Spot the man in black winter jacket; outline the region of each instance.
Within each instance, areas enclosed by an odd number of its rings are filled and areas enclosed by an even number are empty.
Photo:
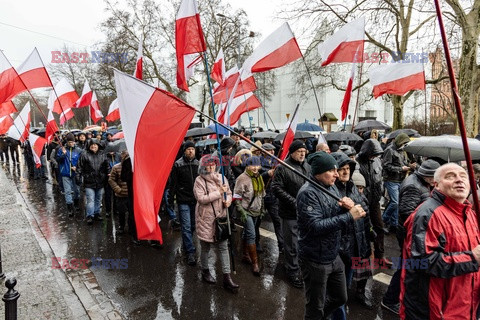
[[[298,192],[297,203],[299,242],[299,256],[303,279],[305,284],[306,305],[304,319],[323,319],[347,301],[347,290],[344,265],[340,257],[341,232],[351,223],[365,216],[365,212],[360,205],[355,205],[351,199],[346,197],[342,199],[334,182],[339,176],[337,172],[337,163],[332,156],[322,151],[314,153],[309,160],[311,167],[311,175],[312,179],[339,198],[341,198],[340,202],[318,189],[311,182],[306,182]]]
[[[168,202],[171,208],[174,208],[174,198],[175,196],[178,208],[178,215],[181,225],[183,247],[187,255],[187,263],[192,266],[196,265],[195,248],[193,241],[193,233],[195,230],[195,212],[196,200],[193,192],[193,188],[195,180],[198,175],[198,169],[199,163],[195,156],[195,144],[191,141],[186,141],[183,146],[184,153],[182,157],[175,162],[170,176],[171,182]]]
[[[296,207],[296,198],[298,191],[305,182],[304,179],[283,166],[279,166],[276,170],[273,179],[272,186],[272,190],[279,202],[279,208],[278,213],[282,221],[282,232],[283,230],[285,268],[289,279],[293,286],[299,288],[303,287],[298,260],[298,229]],[[294,140],[289,147],[289,156],[285,162],[308,177],[310,174],[310,166],[305,160],[307,150],[305,144],[299,140]]]

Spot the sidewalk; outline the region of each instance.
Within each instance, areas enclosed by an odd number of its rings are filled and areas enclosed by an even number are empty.
[[[16,290],[21,294],[17,302],[18,308],[18,319],[110,319],[123,319],[108,297],[100,288],[93,273],[89,269],[83,270],[70,270],[52,269],[51,259],[55,254],[39,229],[38,224],[23,198],[16,188],[14,184],[6,175],[5,170],[0,168],[0,244],[2,251],[2,267],[7,279],[15,277],[17,281]],[[0,295],[3,296],[7,290],[2,280],[0,286]],[[4,319],[4,304],[1,300],[0,319]]]

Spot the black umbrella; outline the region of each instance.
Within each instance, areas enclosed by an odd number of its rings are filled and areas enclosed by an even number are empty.
[[[112,142],[109,142],[105,148],[105,153],[114,152],[120,153],[122,151],[127,149],[126,144],[124,139],[120,139]]]
[[[296,131],[295,134],[294,139],[304,139],[311,138],[315,137],[310,133],[305,131]],[[286,132],[285,132],[278,134],[275,138],[275,140],[279,141],[284,139]]]
[[[195,146],[198,147],[205,147],[210,145],[217,144],[217,140],[215,139],[207,139],[205,140],[201,140],[197,142],[196,142]]]
[[[252,135],[252,138],[259,139],[272,139],[279,135],[278,134],[278,133],[270,131],[264,131],[262,132],[258,132]]]
[[[395,139],[399,134],[404,133],[408,135],[409,137],[414,136],[419,137],[418,131],[413,129],[399,129],[392,132],[387,135],[387,139]]]
[[[203,136],[215,133],[211,128],[207,127],[208,128],[193,128],[187,131],[185,137],[196,137]]]
[[[356,134],[348,132],[343,131],[341,132],[333,132],[325,134],[325,139],[328,141],[348,142],[351,142],[363,140],[361,137]]]
[[[362,120],[364,121],[360,121],[354,128],[354,132],[374,130],[372,129],[385,130],[390,129],[392,128],[385,123],[381,121],[375,120]]]

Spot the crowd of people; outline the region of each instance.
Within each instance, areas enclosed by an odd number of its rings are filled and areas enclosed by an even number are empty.
[[[456,163],[443,164],[442,159],[421,159],[402,150],[411,139],[403,133],[388,141],[375,131],[362,133],[363,140],[351,145],[334,142],[325,143],[304,139],[295,139],[290,145],[285,163],[278,162],[274,156],[280,154],[281,144],[271,140],[257,140],[254,146],[247,147],[237,135],[222,137],[219,149],[204,146],[187,137],[180,149],[164,193],[161,211],[169,217],[168,227],[181,231],[183,253],[188,265],[195,266],[199,255],[203,282],[210,284],[216,283],[209,260],[211,249],[218,250],[225,290],[237,293],[240,286],[232,278],[228,239],[216,239],[215,219],[229,216],[232,231],[239,233],[241,261],[249,265],[254,276],[260,276],[263,271],[259,257],[263,251],[260,234],[262,220],[267,214],[272,222],[287,278],[294,288],[304,288],[306,300],[305,319],[347,319],[348,288],[355,282],[355,299],[368,309],[374,308],[371,299],[366,292],[367,281],[372,278],[372,257],[380,265],[389,267],[393,265],[385,249],[385,235],[395,234],[404,257],[401,267],[421,260],[411,268],[398,267],[382,300],[382,307],[406,319],[476,319],[480,296],[479,285],[480,242],[477,218],[469,201],[470,187],[466,170]],[[107,151],[112,135],[79,132],[56,137],[46,148],[41,168],[32,167],[33,158],[24,147],[25,160],[32,178],[50,178],[64,195],[68,215],[73,216],[84,209],[86,223],[90,224],[114,213],[118,221],[117,232],[124,233],[127,228],[134,244],[138,244],[133,208],[132,167],[127,150]],[[81,188],[85,196],[85,205],[81,204]],[[198,256],[195,238],[199,240],[200,247]],[[7,160],[9,150],[2,148]],[[480,176],[479,166],[474,167]]]

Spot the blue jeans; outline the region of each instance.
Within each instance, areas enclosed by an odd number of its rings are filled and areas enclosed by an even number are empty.
[[[87,218],[92,217],[92,219],[94,215],[100,215],[100,213],[102,198],[104,190],[103,188],[95,189],[89,188],[85,188],[86,200],[87,200],[86,205],[86,210]]]
[[[168,201],[169,193],[169,189],[165,189],[164,196],[163,194],[163,199],[167,213],[168,215],[171,220],[175,220],[176,219],[176,215],[174,210],[169,206]]]
[[[64,190],[65,195],[64,193],[66,203],[69,204],[73,204],[73,200],[79,199],[79,191],[75,181],[75,178],[73,176],[72,178],[63,176],[62,179]]]
[[[186,253],[195,253],[195,247],[193,241],[193,233],[195,230],[195,204],[178,204],[178,208],[179,212],[181,227],[183,245]]]
[[[256,228],[255,228],[257,221],[258,217],[253,217],[249,215],[248,214],[244,225],[243,236],[243,238],[246,242],[246,244],[250,245],[256,243]]]
[[[398,211],[399,193],[400,183],[396,182],[385,181],[384,184],[390,198],[390,200],[382,216],[383,222],[391,226],[397,226],[398,220]]]

